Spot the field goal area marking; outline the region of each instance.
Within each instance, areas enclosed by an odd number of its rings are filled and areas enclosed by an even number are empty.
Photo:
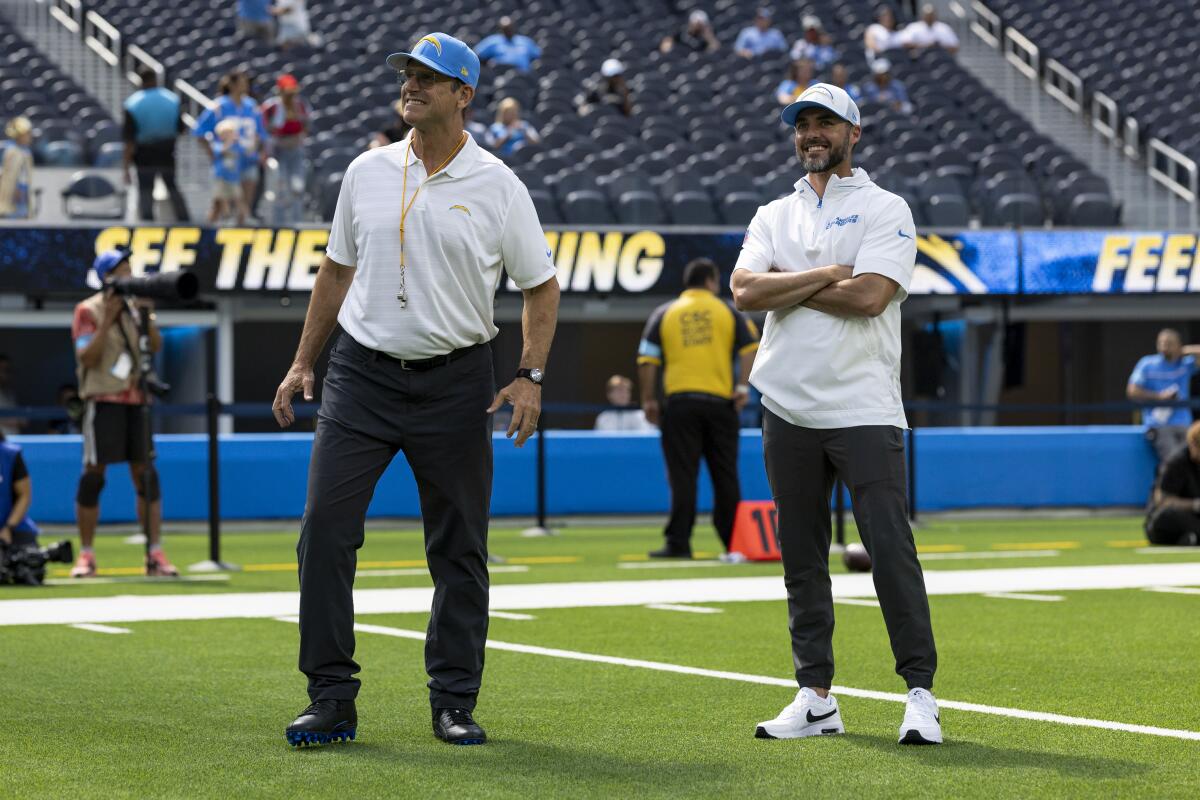
[[[667,663],[498,641],[487,640],[488,649],[555,658],[711,678],[796,689],[794,679],[691,667]],[[1118,722],[958,701],[938,699],[939,708],[1012,718],[1189,740],[1200,741],[1200,732]],[[424,642],[425,632],[356,622],[354,631]],[[866,699],[903,703],[908,699],[904,694],[858,689],[836,685],[830,688],[835,694]],[[279,621],[295,624],[300,620],[297,616],[276,617]]]

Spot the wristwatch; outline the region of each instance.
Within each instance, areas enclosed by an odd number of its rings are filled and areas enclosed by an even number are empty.
[[[539,386],[543,383],[544,374],[542,370],[538,368],[519,368],[516,373],[516,378],[524,378]]]

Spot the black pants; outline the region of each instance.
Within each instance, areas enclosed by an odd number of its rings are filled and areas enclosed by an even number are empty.
[[[151,166],[137,165],[139,219],[143,221],[153,221],[153,192],[155,176],[161,176],[168,191],[176,219],[181,222],[189,221],[190,217],[186,203],[175,181],[175,166]]]
[[[936,665],[936,653],[923,574],[906,514],[906,481],[903,432],[894,426],[865,426],[835,429],[810,429],[792,425],[764,408],[764,450],[767,473],[779,515],[778,522],[789,608],[789,620],[798,685],[829,688],[835,675],[832,642],[834,619],[828,559],[831,536],[830,499],[835,475],[840,475],[850,490],[857,529],[873,563],[873,579],[899,674],[910,688],[931,688]]]
[[[1151,512],[1146,521],[1145,526],[1146,535],[1151,544],[1160,545],[1193,545],[1200,544],[1200,515],[1185,509],[1162,508]]]
[[[667,547],[673,550],[690,552],[690,541],[696,514],[697,484],[701,456],[706,461],[712,481],[714,493],[713,523],[724,546],[728,549],[740,493],[737,463],[739,428],[737,413],[731,401],[716,397],[698,397],[686,395],[673,395],[667,399],[661,427],[661,439],[671,492],[670,517],[664,532]]]
[[[409,371],[342,334],[331,352],[310,463],[306,507],[297,548],[300,584],[300,670],[308,676],[310,699],[353,699],[358,691],[352,592],[358,550],[363,544],[365,515],[377,482],[398,451],[403,452],[418,483],[428,564],[435,588],[425,650],[432,706],[474,708],[482,677],[488,621],[487,533],[493,468],[490,423],[486,411],[495,393],[490,347],[480,347],[452,363],[426,371]]]

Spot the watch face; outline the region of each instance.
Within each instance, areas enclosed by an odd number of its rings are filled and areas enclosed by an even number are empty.
[[[533,382],[540,384],[543,379],[543,370],[535,368],[530,370],[530,377]]]

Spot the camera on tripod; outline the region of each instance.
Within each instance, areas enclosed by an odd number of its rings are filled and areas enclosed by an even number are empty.
[[[63,540],[45,548],[34,545],[6,545],[0,541],[0,585],[43,585],[45,578],[45,566],[48,562],[71,563],[74,559],[73,547],[71,541]]]

